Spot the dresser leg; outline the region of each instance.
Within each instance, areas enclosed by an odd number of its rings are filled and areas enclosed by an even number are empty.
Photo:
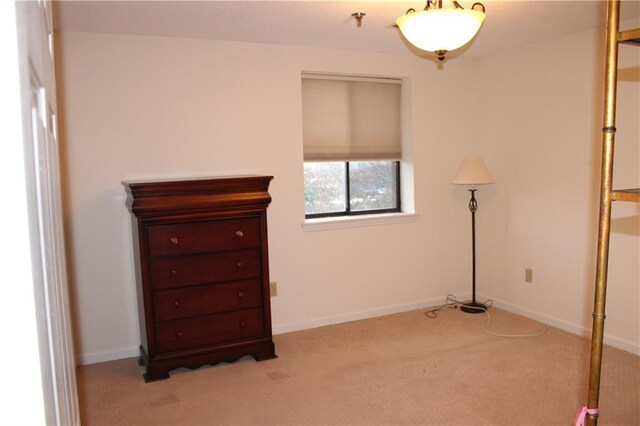
[[[278,358],[279,357],[275,354],[269,354],[265,355],[259,356],[254,355],[254,359],[258,362],[260,362],[264,361]]]
[[[143,374],[143,376],[145,383],[153,382],[155,381],[164,380],[170,378],[169,374],[166,372],[161,372],[153,373],[148,371],[147,373]]]
[[[275,353],[275,346],[272,341],[265,344],[263,344],[259,351],[255,351],[252,355],[254,359],[258,362],[264,361],[277,358],[279,357]]]

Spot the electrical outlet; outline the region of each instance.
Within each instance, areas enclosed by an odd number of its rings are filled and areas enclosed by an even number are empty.
[[[278,292],[277,287],[277,282],[270,282],[270,297],[276,297]]]
[[[525,282],[530,283],[534,282],[533,281],[533,277],[532,275],[533,273],[531,268],[526,268],[525,271]]]

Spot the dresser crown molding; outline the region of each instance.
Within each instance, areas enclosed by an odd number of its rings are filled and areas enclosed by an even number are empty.
[[[127,193],[127,206],[133,214],[139,217],[158,214],[174,213],[182,211],[226,209],[230,207],[250,209],[266,209],[271,200],[268,188],[273,176],[234,176],[217,178],[195,178],[176,180],[129,181],[122,182]]]

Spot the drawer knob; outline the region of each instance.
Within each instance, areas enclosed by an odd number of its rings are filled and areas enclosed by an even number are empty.
[[[176,274],[177,276],[178,271],[176,269],[172,269],[171,272],[171,274],[175,276]]]
[[[240,269],[244,266],[243,262],[240,261],[236,263],[236,268],[239,269]]]
[[[238,298],[242,300],[244,300],[246,296],[246,294],[242,291],[241,291],[237,293]]]
[[[239,230],[235,232],[235,236],[237,239],[241,239],[245,236],[244,235],[243,231]]]
[[[180,306],[180,302],[178,300],[174,300],[176,301],[173,301],[173,305],[176,309],[177,308]]]
[[[246,329],[246,325],[245,321],[240,321],[239,323],[239,327],[244,329],[245,327]]]
[[[171,244],[176,245],[179,243],[179,239],[176,237],[171,237],[170,240]]]
[[[176,337],[179,339],[181,339],[183,336],[183,334],[181,330],[178,330],[176,333]]]

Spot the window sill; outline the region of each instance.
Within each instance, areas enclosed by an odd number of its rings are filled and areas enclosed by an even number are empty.
[[[306,219],[302,225],[303,231],[313,231],[328,230],[350,228],[391,224],[400,223],[406,223],[418,221],[419,215],[414,213],[389,213],[387,214],[378,214],[354,216],[342,217],[332,217],[313,219]]]

